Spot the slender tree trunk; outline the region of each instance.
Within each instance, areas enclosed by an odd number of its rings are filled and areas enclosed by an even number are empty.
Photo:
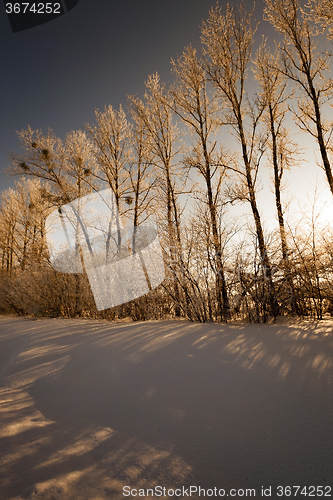
[[[203,142],[206,164],[206,179],[208,202],[209,209],[212,227],[214,249],[215,251],[216,281],[216,293],[218,309],[218,314],[221,320],[227,321],[230,317],[230,307],[222,259],[221,250],[217,221],[216,209],[213,201],[213,197],[211,183],[210,165],[206,148]]]
[[[267,252],[267,248],[265,243],[261,220],[257,205],[256,198],[251,169],[250,162],[248,158],[246,141],[245,139],[242,120],[240,114],[238,114],[238,125],[242,147],[243,159],[245,165],[246,179],[250,202],[251,207],[255,223],[257,237],[262,266],[264,271],[264,277],[268,279],[269,293],[269,301],[272,315],[275,317],[279,314],[279,307],[276,296],[274,284],[273,282],[271,268]]]
[[[313,103],[314,107],[316,123],[317,133],[317,138],[319,146],[324,168],[329,186],[332,194],[333,194],[333,177],[331,167],[328,156],[324,138],[322,122],[319,103],[318,101],[318,97],[313,85],[312,80],[309,75],[307,75]]]
[[[170,251],[172,264],[173,284],[173,288],[175,301],[174,308],[176,317],[179,317],[181,312],[180,309],[180,294],[178,282],[176,274],[176,267],[174,263],[177,259],[177,253],[175,247],[175,229],[177,234],[177,227],[178,221],[176,221],[176,213],[174,213],[175,223],[173,222],[172,217],[173,213],[172,206],[173,190],[168,166],[166,164],[165,172],[166,176],[167,188],[167,216],[168,232],[170,247]]]
[[[274,175],[275,200],[278,218],[281,246],[283,261],[284,273],[286,281],[291,293],[291,305],[293,312],[299,315],[300,311],[296,298],[296,294],[288,260],[288,250],[285,227],[284,219],[281,201],[281,190],[280,190],[282,174],[282,166],[279,170],[278,160],[277,135],[275,129],[273,112],[271,104],[269,104],[270,128],[272,140],[272,151]]]

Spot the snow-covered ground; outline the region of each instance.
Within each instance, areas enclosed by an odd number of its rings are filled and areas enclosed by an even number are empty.
[[[262,498],[261,487],[272,487],[271,498],[287,498],[278,494],[277,486],[323,486],[326,493],[333,482],[333,322],[314,323],[304,322],[285,325],[242,325],[192,324],[185,321],[159,321],[113,324],[101,321],[58,319],[36,320],[0,317],[0,499],[97,500],[126,498],[127,486],[150,498],[147,488],[166,487],[166,498],[172,498],[172,489],[186,499],[191,485],[206,489],[206,495],[224,489],[230,498],[239,488],[236,498],[246,497],[246,489],[256,488],[256,498]],[[199,498],[192,487],[192,498]],[[296,498],[308,498],[304,494]]]

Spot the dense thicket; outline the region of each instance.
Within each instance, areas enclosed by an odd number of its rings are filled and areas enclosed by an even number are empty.
[[[28,128],[19,133],[24,151],[22,155],[12,154],[13,172],[20,176],[14,188],[2,193],[0,208],[0,311],[21,314],[115,318],[130,317],[135,320],[179,316],[196,321],[227,321],[235,319],[259,322],[281,315],[311,316],[320,319],[333,311],[331,229],[320,225],[315,205],[300,220],[285,212],[282,193],[284,171],[295,167],[300,160],[298,146],[287,127],[288,116],[293,117],[297,126],[317,142],[319,159],[329,187],[333,194],[331,123],[324,117],[333,94],[333,82],[329,75],[331,54],[325,49],[330,43],[333,12],[329,1],[312,1],[305,5],[296,0],[266,0],[264,17],[275,28],[280,40],[272,53],[265,39],[254,54],[253,46],[257,27],[244,5],[213,8],[202,26],[202,51],[189,46],[177,60],[172,62],[173,84],[166,88],[156,74],[148,77],[144,98],[129,96],[127,114],[121,105],[117,111],[110,105],[96,112],[96,123],[69,133],[63,141],[50,130],[45,134]],[[102,312],[97,311],[86,274],[63,274],[52,269],[46,244],[45,219],[50,212],[75,199],[103,188],[112,188],[121,218],[137,226],[153,219],[158,226],[167,277],[160,286],[146,296]],[[263,162],[271,167],[276,207],[276,229],[265,231],[257,199],[258,181]],[[234,203],[247,203],[252,222],[242,226],[230,215],[229,206]]]

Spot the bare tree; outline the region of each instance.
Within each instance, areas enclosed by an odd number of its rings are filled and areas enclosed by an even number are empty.
[[[299,313],[299,308],[296,300],[294,287],[290,270],[287,239],[284,215],[281,199],[281,184],[284,171],[297,163],[297,157],[298,149],[297,145],[290,137],[290,132],[285,125],[285,121],[288,110],[288,101],[291,95],[287,93],[287,84],[278,66],[278,56],[271,53],[267,47],[265,40],[258,50],[256,57],[254,71],[255,76],[259,84],[259,92],[258,94],[264,108],[263,121],[268,130],[269,140],[268,139],[270,162],[273,168],[274,190],[280,237],[282,254],[282,259],[286,283],[290,291],[291,304],[293,312]]]
[[[174,109],[177,114],[187,126],[195,142],[192,149],[185,159],[185,165],[195,169],[203,177],[205,185],[205,201],[208,206],[214,251],[214,260],[216,275],[216,298],[218,306],[218,315],[221,320],[226,320],[230,317],[229,302],[223,264],[221,238],[221,233],[218,222],[217,212],[220,190],[226,170],[225,166],[226,160],[223,150],[217,151],[217,143],[214,135],[218,129],[217,103],[214,93],[208,89],[204,70],[201,62],[197,57],[196,50],[190,46],[186,48],[181,57],[176,61],[172,61],[174,73],[177,79],[171,90],[174,105]]]
[[[65,155],[63,141],[56,136],[50,128],[45,136],[41,130],[32,130],[29,125],[28,128],[18,133],[22,146],[25,150],[25,154],[17,155],[11,152],[12,165],[11,172],[15,175],[22,175],[30,176],[47,181],[54,196],[58,197],[59,204],[72,200],[70,195],[71,189],[65,166]]]
[[[78,130],[80,131],[73,131],[67,134],[63,146],[64,170],[65,173],[70,182],[69,186],[71,199],[79,198],[88,194],[99,187],[96,181],[97,164],[94,155],[93,144],[84,131]]]
[[[124,215],[128,210],[128,206],[124,203],[127,192],[130,188],[130,182],[128,172],[128,163],[130,156],[130,148],[131,128],[121,104],[118,111],[110,105],[105,107],[104,112],[96,111],[95,113],[97,125],[94,126],[86,125],[86,129],[91,137],[94,144],[94,152],[98,167],[95,174],[96,179],[111,188],[114,194],[116,206],[120,216]],[[121,246],[121,238],[120,221],[117,216],[116,220],[118,231],[117,245]]]
[[[202,40],[205,56],[205,66],[208,77],[216,89],[223,105],[224,111],[223,123],[230,126],[241,148],[243,166],[235,169],[242,183],[236,189],[236,198],[249,201],[254,219],[259,249],[263,267],[267,278],[270,291],[270,299],[271,311],[274,316],[278,314],[278,305],[275,295],[273,279],[259,211],[256,198],[256,183],[260,161],[264,153],[266,137],[260,130],[260,122],[265,106],[258,100],[252,103],[246,94],[245,83],[251,58],[254,35],[257,27],[252,28],[252,14],[247,13],[243,4],[241,4],[237,13],[228,3],[224,15],[219,5],[211,10],[208,20],[202,24]]]
[[[296,85],[299,91],[296,109],[291,107],[297,123],[301,130],[308,132],[318,142],[322,164],[330,189],[333,195],[333,179],[330,155],[332,151],[331,139],[332,131],[332,123],[325,118],[324,113],[325,105],[333,98],[333,80],[328,76],[331,53],[327,50],[319,50],[319,44],[316,37],[321,33],[315,22],[311,20],[311,12],[307,11],[298,0],[265,0],[266,5],[265,12],[265,19],[269,21],[278,33],[283,36],[283,42],[278,44],[281,62],[280,71]]]
[[[152,214],[154,210],[154,194],[153,190],[156,185],[156,181],[157,175],[154,155],[152,147],[151,138],[144,123],[132,109],[134,124],[132,128],[131,141],[131,153],[129,161],[128,171],[130,182],[130,194],[133,195],[134,201],[131,196],[127,196],[125,200],[131,207],[131,214],[134,228],[133,233],[133,252],[135,252],[135,243],[137,226],[145,222]]]
[[[173,123],[173,114],[165,92],[164,86],[160,82],[158,74],[149,76],[146,86],[146,91],[144,97],[144,102],[135,96],[128,96],[133,112],[136,116],[136,122],[141,121],[150,137],[155,163],[160,172],[159,179],[159,194],[164,200],[163,204],[166,209],[167,228],[170,265],[174,267],[173,263],[176,262],[181,251],[180,210],[177,198],[175,174],[177,149],[177,144],[179,133],[176,126]],[[175,274],[176,270],[173,267],[171,274],[173,274],[173,295],[175,302],[175,313],[179,317],[181,304],[179,286]]]
[[[57,208],[62,218],[62,205],[91,192],[96,185],[91,177],[95,169],[94,157],[92,153],[92,144],[83,131],[74,131],[68,134],[64,141],[56,137],[50,129],[45,136],[40,130],[34,131],[29,127],[19,133],[20,138],[26,154],[17,156],[12,154],[13,164],[13,173],[24,173],[37,179],[45,181],[39,185],[40,196],[49,208]],[[81,300],[81,283],[83,278],[75,273],[75,314],[78,314],[83,304]],[[83,223],[79,223],[80,217],[78,217],[75,223],[75,246],[76,258],[80,259],[79,230]],[[44,217],[42,225],[43,237],[45,219]]]
[[[74,131],[67,134],[64,141],[59,138],[50,130],[44,136],[40,130],[34,131],[29,127],[18,134],[26,153],[19,155],[11,153],[12,164],[11,173],[15,175],[23,175],[46,181],[40,185],[41,193],[53,206],[58,207],[92,191],[97,186],[92,176],[96,169],[96,165],[92,151],[92,143],[83,131]]]
[[[312,316],[319,320],[323,318],[325,304],[324,299],[331,296],[329,289],[331,286],[332,271],[330,254],[325,243],[326,237],[330,237],[330,231],[322,225],[321,215],[324,205],[319,206],[318,202],[320,198],[318,191],[318,186],[315,186],[313,199],[309,199],[309,203],[303,206],[299,217],[301,224],[299,223],[290,232],[292,237],[293,263],[294,274],[297,281],[297,293],[301,300],[302,306],[302,314]],[[327,287],[327,277],[329,282]]]
[[[12,268],[15,263],[16,247],[15,249],[16,243],[15,239],[18,222],[20,208],[17,202],[16,192],[12,188],[2,193],[0,209],[0,234],[1,256],[1,268],[3,272],[11,273]]]

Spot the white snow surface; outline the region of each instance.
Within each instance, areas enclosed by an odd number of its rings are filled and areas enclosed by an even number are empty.
[[[159,486],[171,489],[194,486],[206,489],[256,489],[256,498],[261,498],[261,487],[272,487],[272,498],[281,498],[276,493],[276,486],[333,486],[333,321],[299,322],[271,325],[232,325],[191,323],[181,320],[111,323],[102,321],[70,319],[32,319],[0,317],[0,500],[85,500],[124,499],[123,486],[142,490],[140,498],[157,498],[146,494],[147,489]],[[178,498],[166,492],[158,498]]]

